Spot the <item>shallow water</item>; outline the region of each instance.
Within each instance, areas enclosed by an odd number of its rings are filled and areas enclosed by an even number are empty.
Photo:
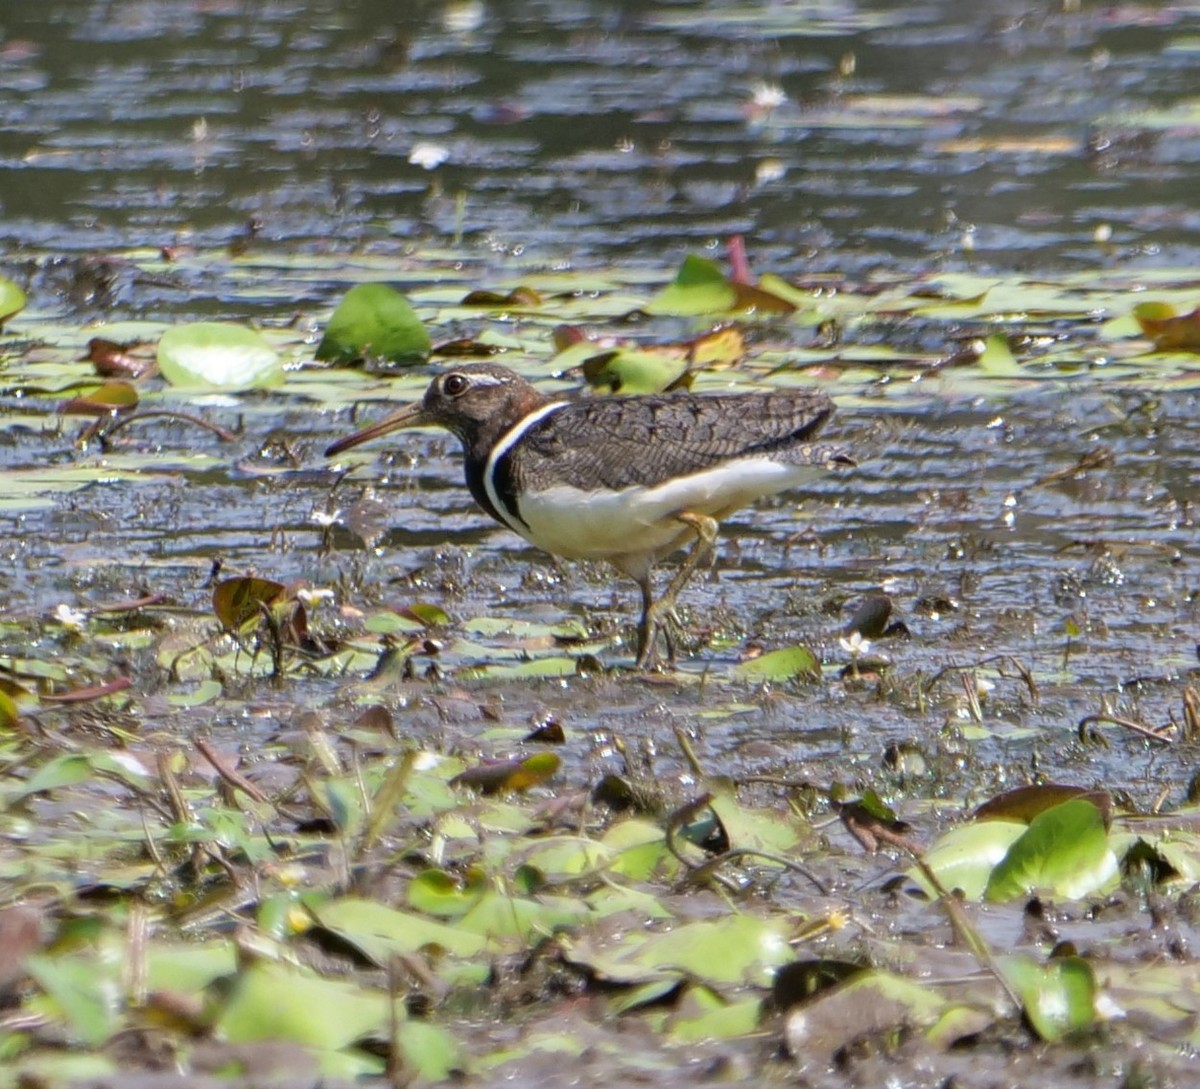
[[[9,252],[80,253],[187,241],[203,249],[227,245],[253,224],[259,246],[323,251],[461,238],[501,263],[506,254],[536,254],[541,262],[674,264],[682,252],[743,232],[764,263],[788,275],[812,269],[918,268],[963,259],[965,243],[982,266],[1039,268],[1136,260],[1194,266],[1200,247],[1200,214],[1195,205],[1197,7],[1189,3],[1025,7],[1001,2],[890,4],[483,2],[241,4],[234,0],[90,2],[10,4],[0,23],[0,244]],[[173,311],[213,307],[196,298],[169,302]],[[1097,251],[1095,228],[1111,230],[1111,249]],[[226,299],[221,309],[244,317],[245,300]],[[117,309],[145,309],[134,290]]]
[[[1196,200],[1200,7],[1193,3],[1094,5],[787,3],[497,2],[46,0],[0,12],[0,270],[29,288],[30,304],[0,338],[0,662],[67,662],[66,687],[131,676],[129,701],[113,711],[149,767],[159,750],[209,736],[273,789],[313,757],[305,733],[313,716],[356,768],[360,703],[385,702],[402,739],[475,759],[508,753],[525,726],[555,718],[565,726],[561,795],[640,765],[671,807],[698,789],[673,730],[686,737],[705,772],[737,779],[749,804],[791,801],[820,824],[805,845],[833,893],[826,905],[793,873],[770,887],[773,905],[813,916],[851,908],[866,933],[933,950],[951,938],[930,907],[877,891],[905,859],[865,853],[827,814],[832,783],[893,801],[923,844],[997,790],[1040,780],[1105,786],[1135,813],[1182,805],[1194,770],[1194,745],[1167,746],[1108,723],[1081,739],[1079,721],[1101,712],[1159,727],[1180,720],[1184,688],[1196,684],[1200,608],[1194,507],[1200,475],[1200,405],[1191,361],[1145,361],[1106,323],[1158,289],[1199,295],[1200,213]],[[504,359],[548,383],[552,321],[582,321],[594,334],[664,340],[695,334],[697,323],[628,313],[669,280],[687,252],[712,253],[741,233],[753,264],[865,309],[829,329],[751,320],[747,366],[700,376],[699,387],[816,380],[841,403],[833,430],[861,465],[728,519],[713,571],[693,581],[680,605],[698,644],[677,675],[631,676],[635,588],[599,564],[559,564],[487,520],[464,490],[457,445],[445,435],[409,432],[371,447],[345,476],[320,455],[327,443],[423,388],[429,370],[381,379],[304,367],[334,301],[355,281],[385,278],[410,292],[438,340],[492,332],[518,344]],[[171,654],[216,639],[210,577],[214,564],[333,591],[312,616],[313,629],[362,636],[361,615],[431,603],[449,614],[396,676],[340,675],[303,662],[281,682],[220,666],[221,692],[195,701],[206,667],[170,674]],[[294,367],[280,390],[205,397],[145,383],[143,407],[185,409],[236,432],[228,442],[181,420],[144,420],[104,446],[57,408],[88,369],[77,362],[88,336],[157,337],[163,323],[210,317],[262,323]],[[654,1060],[662,1083],[763,1066],[762,1040],[696,1049],[689,1067],[634,1017],[613,1023],[579,1004],[575,1032],[598,1045],[577,1065],[526,1057],[525,1078],[616,1081],[629,1053]],[[1016,274],[1045,285],[1056,306],[939,318],[867,307],[893,284],[919,294],[943,270],[984,271],[1010,291]],[[547,633],[478,635],[472,621],[581,622],[591,639],[581,675],[512,682],[470,673],[557,653]],[[550,271],[595,273],[597,287],[571,280],[543,315],[465,313],[456,303],[470,288],[549,283]],[[883,589],[908,634],[872,640],[856,683],[844,626],[863,596]],[[734,663],[801,642],[824,662],[822,683],[737,681]],[[1133,898],[1107,932],[1118,959],[1158,956],[1165,932]],[[1001,331],[1021,344],[1018,376],[943,365],[974,339]],[[87,831],[87,807],[47,797],[26,830],[32,843]],[[1017,906],[974,907],[994,947],[1038,949]],[[461,1034],[480,1055],[540,1025],[545,1002],[511,1025],[486,1013]],[[1094,275],[1111,279],[1119,308],[1065,316]],[[93,729],[86,707],[49,715],[71,745]],[[53,617],[59,606],[92,611],[90,630],[74,635]],[[113,620],[100,607],[154,593],[164,601]],[[1062,933],[1098,943],[1091,918],[1066,921]],[[939,1083],[962,1063],[967,1050],[938,1057]],[[811,1083],[846,1084],[831,1066]],[[918,362],[875,359],[887,347]]]
[[[8,267],[31,287],[31,313],[62,319],[219,316],[281,323],[340,292],[337,255],[366,251],[419,288],[432,247],[464,255],[463,281],[552,266],[613,269],[661,283],[682,254],[742,232],[757,267],[797,276],[815,270],[903,277],[934,267],[1127,270],[1139,262],[1194,264],[1200,245],[1194,187],[1196,7],[1175,5],[1013,13],[1009,5],[724,5],[529,3],[377,4],[144,3],[19,6],[5,14],[0,79],[0,238]],[[718,574],[685,595],[694,625],[731,641],[702,651],[689,668],[726,664],[749,647],[812,643],[833,663],[848,607],[866,591],[887,587],[913,636],[879,648],[916,673],[1008,653],[1063,684],[1033,710],[1009,681],[996,696],[1000,719],[1066,732],[1105,697],[1164,722],[1195,659],[1193,483],[1200,475],[1195,397],[1051,389],[983,402],[929,379],[915,407],[872,392],[844,408],[839,421],[863,462],[853,477],[819,484],[799,520],[790,499],[737,515],[726,528]],[[35,614],[65,603],[126,596],[135,583],[204,611],[210,563],[324,584],[348,579],[367,598],[433,598],[459,618],[497,614],[552,623],[574,614],[608,636],[629,629],[634,592],[598,567],[557,565],[484,519],[461,486],[457,454],[449,439],[411,435],[379,480],[378,530],[391,526],[373,555],[342,530],[327,553],[312,514],[354,503],[363,473],[338,486],[317,453],[348,421],[257,394],[213,414],[245,413],[247,432],[234,453],[210,436],[168,425],[139,429],[137,478],[96,484],[43,508],[7,514],[10,608]],[[886,741],[936,727],[945,705],[926,716],[895,706],[809,708],[802,730],[806,755],[876,760]],[[715,753],[732,754],[760,740],[796,744],[794,709],[772,702],[705,727]],[[25,402],[6,465],[92,462]],[[79,258],[185,243],[201,254],[239,242],[247,257],[186,263],[167,276]],[[1038,484],[1101,443],[1112,449],[1112,466]],[[431,170],[411,162],[420,146],[446,160]],[[571,690],[536,697],[578,712]],[[897,323],[895,335],[921,344],[929,332]],[[854,332],[869,343],[889,326]]]

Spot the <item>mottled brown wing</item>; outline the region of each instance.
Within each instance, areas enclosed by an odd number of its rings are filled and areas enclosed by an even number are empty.
[[[808,390],[702,396],[683,394],[630,398],[597,398],[573,403],[531,428],[523,438],[514,471],[522,487],[536,489],[556,482],[588,490],[600,487],[617,489],[633,485],[650,486],[740,457],[766,455],[786,463],[805,463],[812,459],[806,446],[836,411],[833,402],[822,392]]]

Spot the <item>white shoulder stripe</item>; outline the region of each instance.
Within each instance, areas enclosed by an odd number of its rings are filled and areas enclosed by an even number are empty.
[[[494,483],[494,473],[497,462],[518,442],[531,427],[554,412],[567,406],[568,401],[550,403],[526,415],[504,434],[490,452],[484,467],[483,484],[486,494],[494,509],[507,526],[524,537],[528,532],[518,516],[518,512],[507,507],[500,498]]]

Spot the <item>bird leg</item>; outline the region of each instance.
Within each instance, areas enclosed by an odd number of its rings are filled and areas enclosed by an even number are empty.
[[[668,664],[674,665],[676,653],[676,637],[683,631],[676,612],[676,599],[701,563],[710,560],[717,536],[718,526],[716,519],[684,510],[675,516],[678,520],[688,525],[695,531],[697,539],[661,597],[654,602],[649,573],[638,580],[643,606],[638,632],[638,648],[636,669],[649,669],[654,661],[656,636],[661,631],[667,646]]]

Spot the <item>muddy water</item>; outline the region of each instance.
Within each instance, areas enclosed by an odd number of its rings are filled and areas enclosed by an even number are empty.
[[[311,254],[392,254],[400,271],[410,249],[454,246],[497,276],[530,265],[654,270],[663,280],[684,254],[744,233],[761,269],[909,275],[934,267],[1043,271],[1197,264],[1200,218],[1195,200],[1197,11],[1182,5],[1014,9],[1007,3],[880,5],[529,3],[78,3],[8,4],[0,22],[0,239],[4,266],[31,288],[32,311],[62,319],[231,317],[284,321],[292,307],[326,303],[341,289],[312,278],[287,299],[271,291],[270,264],[293,269]],[[848,408],[841,418],[864,463],[853,478],[818,485],[799,514],[788,500],[733,518],[716,574],[686,595],[694,626],[729,639],[702,651],[689,668],[723,667],[749,647],[807,642],[842,663],[838,634],[855,599],[884,586],[913,635],[877,645],[905,678],[889,700],[803,688],[782,698],[741,691],[714,698],[697,686],[650,688],[609,678],[504,690],[513,718],[550,711],[585,729],[618,708],[630,730],[652,736],[672,720],[697,733],[700,756],[741,768],[791,761],[873,782],[889,740],[922,745],[947,794],[1000,784],[1042,768],[1073,781],[1120,781],[1144,805],[1166,784],[1180,790],[1190,769],[1122,734],[1108,753],[1076,744],[1074,723],[1102,706],[1157,724],[1169,720],[1196,657],[1194,485],[1200,474],[1196,399],[1057,390],[985,402],[930,395],[926,409]],[[392,527],[372,553],[341,532],[327,552],[311,515],[341,502],[317,453],[347,420],[256,399],[238,453],[184,429],[144,432],[163,451],[159,474],[90,488],[40,509],[5,514],[8,605],[19,613],[124,596],[141,585],[203,610],[210,562],[346,587],[349,601],[433,599],[459,618],[498,614],[549,622],[576,615],[605,635],[629,629],[634,591],[596,567],[555,565],[483,518],[466,496],[451,443],[415,435],[379,482]],[[1039,703],[1010,669],[985,699],[985,736],[962,772],[969,718],[948,675],[922,695],[919,677],[1008,654],[1040,677]],[[84,258],[178,245],[221,252],[237,243],[260,259],[251,275],[231,261],[162,280]],[[8,466],[68,457],[69,436],[50,427],[7,447]],[[473,731],[473,713],[450,725],[417,699],[410,729]],[[1101,444],[1112,452],[1109,466],[1072,475],[1070,467]],[[213,455],[203,471],[171,460],[183,445]],[[336,682],[312,680],[304,698],[336,699]],[[261,436],[286,437],[296,458],[264,445]]]
[[[188,240],[202,247],[226,245],[253,222],[261,240],[294,251],[455,236],[501,256],[522,250],[550,261],[643,263],[653,267],[734,232],[751,235],[757,255],[782,271],[922,264],[961,257],[965,239],[985,266],[1089,264],[1097,260],[1094,229],[1105,226],[1120,257],[1193,265],[1200,247],[1200,216],[1194,199],[1197,15],[1189,4],[1083,5],[930,2],[923,5],[585,2],[298,2],[49,0],[7,4],[0,20],[0,242],[9,252],[77,253]]]

